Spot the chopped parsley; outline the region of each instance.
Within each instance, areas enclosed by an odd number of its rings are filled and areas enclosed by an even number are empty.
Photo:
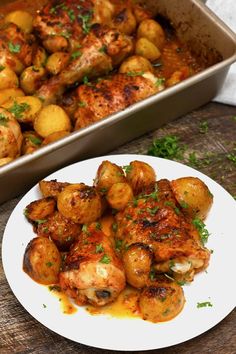
[[[194,218],[192,222],[194,226],[195,226],[198,231],[203,245],[206,243],[207,243],[209,235],[210,235],[207,229],[206,230],[206,226],[202,220],[198,218]]]
[[[28,140],[35,145],[41,145],[42,141],[41,139],[35,136],[31,135],[29,137],[28,135]]]
[[[155,83],[155,87],[156,85],[157,87],[162,86],[165,82],[165,78],[158,78]]]
[[[103,248],[102,244],[97,244],[99,245],[96,245],[95,253],[100,253],[104,252],[104,248]]]
[[[19,44],[15,44],[11,42],[9,42],[8,45],[9,51],[12,53],[19,53],[21,49],[21,45]]]
[[[47,219],[39,219],[34,221],[39,225],[44,223],[47,222]]]
[[[203,134],[206,134],[207,133],[209,128],[208,123],[207,121],[204,121],[200,122],[199,128],[199,132]]]
[[[106,53],[106,47],[104,44],[98,51],[101,53]]]
[[[46,263],[47,268],[48,267],[50,267],[54,264],[53,263],[49,261],[49,262]]]
[[[86,105],[86,103],[84,102],[79,102],[78,105],[80,107],[85,107]]]
[[[74,60],[78,58],[82,55],[82,52],[78,50],[79,51],[76,51],[72,53],[70,58],[72,59],[70,60]]]
[[[212,303],[208,301],[200,303],[198,301],[197,306],[197,308],[208,307],[213,307]]]
[[[102,258],[100,259],[100,263],[109,264],[111,260],[110,259],[108,255],[104,254]]]
[[[8,107],[8,111],[12,113],[17,119],[22,119],[22,114],[30,108],[30,105],[26,104],[28,103],[23,103],[19,104],[15,101],[13,105],[9,109]]]
[[[142,76],[144,73],[144,71],[138,71],[140,72],[136,71],[138,72],[132,71],[130,71],[125,74],[128,76],[132,76],[133,77],[138,76]]]
[[[228,160],[229,160],[235,164],[236,166],[236,155],[233,153],[229,153],[231,154],[227,154],[227,156],[226,156]]]
[[[153,142],[147,153],[149,154],[147,155],[155,156],[163,158],[172,159],[181,159],[183,158],[183,154],[185,150],[185,147],[179,144],[179,139],[177,136],[171,135],[167,135],[167,136],[157,139]]]
[[[126,166],[122,166],[122,168],[126,174],[129,174],[130,173],[132,169],[132,165],[124,165]]]
[[[0,127],[1,125],[6,127],[9,120],[8,116],[7,118],[3,113],[0,113]]]
[[[91,26],[90,22],[92,18],[92,13],[89,13],[84,15],[80,14],[79,13],[78,17],[82,22],[82,29],[85,34],[88,34],[90,30]]]
[[[0,72],[6,68],[2,65],[0,65]]]

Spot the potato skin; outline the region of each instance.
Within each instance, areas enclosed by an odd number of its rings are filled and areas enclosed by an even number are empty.
[[[19,156],[20,155],[23,138],[20,126],[11,113],[0,107],[0,158],[15,158]]]
[[[129,183],[130,184],[135,195],[139,194],[144,188],[149,186],[151,184],[156,181],[156,175],[154,169],[148,164],[144,162],[135,160],[131,162],[126,170],[126,178]]]
[[[42,84],[43,81],[46,77],[46,70],[41,66],[38,67],[34,66],[29,66],[21,73],[20,80],[20,86],[27,95],[33,95]]]
[[[39,187],[43,197],[50,197],[57,198],[60,192],[61,193],[63,191],[66,186],[70,185],[70,183],[66,182],[58,182],[57,180],[45,181],[47,180],[43,180],[39,182]]]
[[[48,198],[43,198],[32,202],[28,205],[26,206],[25,211],[25,215],[29,221],[36,222],[44,220],[51,214],[54,213],[56,205],[54,198],[50,197],[46,197]]]
[[[92,222],[97,220],[101,216],[102,212],[102,202],[101,198],[99,194],[94,187],[87,186],[83,183],[78,184],[72,184],[64,188],[64,190],[58,195],[57,202],[57,206],[60,213],[69,219],[76,223],[84,224]]]
[[[161,50],[165,42],[165,34],[162,28],[159,23],[158,23],[152,19],[147,19],[143,21],[142,21],[139,26],[137,32],[137,38],[143,38],[141,37],[147,38],[150,42],[154,43],[156,47],[160,50]]]
[[[31,14],[26,11],[20,10],[15,10],[17,11],[13,11],[7,14],[4,20],[6,22],[10,22],[15,24],[22,30],[26,33],[28,34],[32,32],[33,26],[33,18]]]
[[[51,54],[48,58],[46,64],[46,68],[49,73],[53,75],[57,75],[59,72],[63,70],[68,63],[70,58],[69,54],[64,52],[58,52]]]
[[[140,73],[149,72],[153,73],[153,68],[149,60],[139,55],[133,55],[123,61],[119,69],[119,73],[128,73],[126,74],[138,72]]]
[[[19,81],[17,76],[13,70],[7,67],[3,68],[5,69],[0,70],[0,90],[2,90],[10,88],[17,88],[19,85]]]
[[[120,183],[126,182],[126,178],[125,177],[124,172],[121,167],[109,161],[105,160],[100,165],[97,171],[96,176],[94,181],[94,185],[98,191],[102,194],[106,194],[112,185],[116,183]]]
[[[196,177],[183,177],[171,181],[171,187],[174,193],[175,197],[182,208],[184,214],[192,218],[196,217],[201,219],[201,221],[205,219],[212,205],[213,201],[213,196],[207,186],[203,181]]]
[[[183,308],[185,301],[184,294],[182,288],[178,285],[173,282],[171,283],[154,283],[143,289],[139,299],[139,305],[142,315],[143,319],[154,323],[167,321],[172,319],[180,313]]]
[[[43,47],[39,46],[38,45],[34,53],[33,62],[34,67],[44,67],[46,63],[47,59],[47,55],[45,49]]]
[[[136,288],[142,288],[148,284],[152,261],[152,254],[148,247],[141,243],[139,243],[130,245],[128,249],[124,251],[123,255],[122,255],[124,267],[125,269],[126,279],[129,284]]]
[[[14,100],[12,99],[2,104],[2,106],[11,112],[17,120],[21,123],[33,123],[34,120],[37,114],[38,114],[42,107],[42,102],[37,97],[29,96],[24,96],[22,97],[16,97]],[[20,108],[20,114],[18,108]]]
[[[138,55],[142,56],[147,59],[151,61],[151,62],[157,60],[161,55],[161,53],[157,47],[150,41],[146,38],[142,37],[138,39],[135,45],[135,54]]]
[[[58,283],[58,279],[61,263],[61,257],[60,253],[55,245],[52,241],[47,238],[39,236],[31,240],[27,246],[24,254],[23,265],[23,269],[32,279],[41,284],[47,285],[52,284]]]
[[[45,138],[51,134],[56,132],[63,131],[68,131],[68,133],[71,129],[71,124],[70,119],[66,113],[61,107],[57,105],[52,104],[47,106],[46,106],[41,110],[37,116],[34,121],[34,128],[37,133],[42,137]]]
[[[1,105],[11,99],[14,99],[16,97],[21,97],[25,95],[23,91],[21,89],[17,88],[10,88],[6,89],[0,90],[0,105]]]
[[[106,195],[106,199],[111,208],[118,210],[123,210],[127,205],[133,198],[133,193],[132,189],[128,183],[126,182],[120,182],[113,184],[108,191]]]
[[[62,130],[60,131],[59,131],[52,133],[45,138],[42,143],[42,147],[43,146],[47,145],[64,137],[69,135],[70,133],[68,131]]]

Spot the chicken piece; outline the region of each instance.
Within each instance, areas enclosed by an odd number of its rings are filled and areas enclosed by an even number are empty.
[[[32,61],[32,57],[34,37],[26,34],[16,25],[12,23],[8,23],[0,29],[0,65],[9,67],[18,74],[26,67],[30,65]]]
[[[138,196],[136,200],[128,205],[125,210],[118,213],[116,217],[118,228],[116,237],[122,241],[126,250],[130,245],[138,243],[146,245],[152,253],[155,261],[157,265],[168,261],[170,270],[179,272],[182,265],[180,261],[175,265],[175,259],[179,259],[179,257],[183,257],[183,262],[182,273],[189,271],[189,267],[186,267],[186,260],[190,263],[194,272],[197,272],[206,268],[209,262],[210,252],[202,245],[198,231],[189,219],[185,217],[175,199],[168,180],[163,179],[157,182],[148,188],[146,188],[142,194]]]
[[[133,104],[158,92],[159,88],[150,79],[140,75],[133,76],[125,74],[116,74],[110,78],[104,79],[93,85],[88,86],[86,85],[81,85],[78,89],[78,93],[79,107],[75,114],[75,118],[76,122],[75,129],[80,129],[114,113],[120,111]]]
[[[112,239],[104,234],[101,230],[92,225],[89,227],[83,227],[79,240],[74,244],[67,256],[61,272],[59,276],[61,288],[66,294],[75,299],[76,303],[83,305],[89,303],[96,306],[102,306],[115,300],[119,294],[125,287],[125,276],[123,267],[121,261],[116,254],[113,247]]]
[[[57,75],[48,80],[38,91],[35,95],[41,98],[45,105],[56,102],[62,95],[68,86],[93,78],[106,74],[112,70],[116,66],[133,51],[133,41],[131,37],[122,34],[118,31],[103,27],[95,24],[93,28],[84,40],[80,49],[76,56],[72,56],[69,65]]]

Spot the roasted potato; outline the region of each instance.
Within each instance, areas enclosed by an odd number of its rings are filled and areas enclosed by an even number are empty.
[[[28,205],[26,207],[24,211],[24,214],[29,221],[38,223],[39,224],[46,221],[46,218],[50,215],[55,212],[56,208],[56,201],[51,197],[46,197],[48,198],[43,198],[32,202]]]
[[[142,21],[139,26],[137,30],[137,38],[146,38],[151,42],[160,50],[163,48],[165,41],[165,34],[162,28],[159,23],[158,23],[152,19],[147,19],[143,21]]]
[[[131,162],[127,167],[126,165],[126,178],[129,183],[130,184],[135,195],[139,194],[142,190],[144,188],[156,181],[156,175],[154,169],[148,164],[144,162],[135,160]]]
[[[23,91],[21,89],[17,88],[10,88],[8,89],[0,90],[0,105],[1,105],[6,102],[10,100],[10,99],[14,99],[16,97],[21,97],[25,95]]]
[[[133,244],[129,246],[127,250],[124,251],[122,257],[125,270],[126,278],[127,282],[131,285],[136,288],[142,288],[148,284],[149,280],[152,261],[152,254],[147,245],[141,244]]]
[[[34,128],[37,133],[42,137],[45,138],[51,134],[56,132],[63,131],[68,131],[68,133],[71,129],[71,124],[70,119],[66,113],[60,106],[51,104],[51,105],[46,106],[41,110],[37,116],[34,121]]]
[[[53,53],[65,50],[68,48],[68,42],[66,38],[63,36],[56,35],[52,36],[48,36],[43,42],[43,45],[46,50],[50,53]]]
[[[96,176],[94,181],[94,185],[101,194],[106,194],[112,185],[116,183],[120,183],[126,182],[126,178],[125,177],[124,172],[121,167],[107,160],[102,162],[97,171]]]
[[[28,34],[32,32],[33,26],[33,17],[29,12],[21,10],[15,10],[17,11],[13,11],[7,14],[4,20],[6,22],[10,22],[15,24],[22,30],[26,33]]]
[[[106,195],[106,199],[110,207],[116,210],[123,210],[127,205],[133,198],[133,193],[132,189],[128,183],[126,182],[117,182],[119,183],[114,183],[109,189]]]
[[[31,278],[37,282],[45,285],[58,283],[58,277],[60,269],[61,263],[61,256],[55,244],[49,239],[45,237],[36,237],[30,241],[26,248],[23,261],[23,269]]]
[[[20,80],[20,86],[27,95],[33,95],[42,84],[43,81],[46,77],[46,71],[44,67],[40,66],[39,67],[33,66],[29,66],[21,73]]]
[[[30,96],[25,96],[21,97],[17,97],[6,102],[2,104],[2,106],[12,113],[16,120],[21,123],[33,123],[36,116],[38,114],[42,107],[42,103],[40,99],[36,97]]]
[[[0,90],[2,90],[12,88],[16,88],[19,86],[19,82],[18,78],[16,74],[13,70],[8,67],[3,67],[2,71],[0,68]]]
[[[20,126],[11,113],[2,108],[0,108],[0,137],[1,135],[0,144],[0,158],[15,158],[19,156],[20,155],[23,138]]]
[[[68,63],[70,58],[70,56],[68,53],[62,52],[58,52],[51,54],[48,58],[46,64],[46,68],[49,73],[53,75],[57,75],[59,72],[63,70]]]
[[[71,220],[76,223],[84,224],[92,222],[96,220],[101,217],[102,211],[102,201],[100,196],[94,187],[88,186],[82,183],[78,184],[72,184],[64,188],[64,189],[58,196],[57,201],[57,205],[59,212],[67,218]]]
[[[168,321],[175,317],[180,313],[183,308],[185,301],[184,294],[182,288],[174,282],[168,283],[161,283],[157,282],[143,289],[139,299],[139,305],[142,315],[143,319],[154,323]]]
[[[49,135],[43,140],[42,145],[47,145],[64,137],[69,135],[69,132],[64,130],[60,131],[58,131],[53,133]]]
[[[38,236],[46,237],[54,241],[59,250],[64,251],[68,251],[73,242],[77,239],[81,230],[81,226],[66,218],[60,213],[57,211],[50,215],[44,223],[39,224],[37,228],[37,232]]]
[[[33,153],[35,151],[41,146],[42,142],[42,140],[35,131],[24,131],[23,134],[23,141],[22,145],[21,150],[22,155]]]
[[[47,180],[43,180],[39,182],[39,187],[43,197],[52,197],[57,198],[58,194],[63,191],[63,189],[67,186],[71,184],[67,182],[58,182],[57,180],[45,181]]]
[[[146,72],[150,72],[153,73],[153,68],[149,60],[141,56],[135,55],[133,56],[131,56],[125,60],[124,60],[119,69],[119,73],[125,73],[129,75],[131,75],[134,73],[140,73],[140,75]]]
[[[114,16],[112,23],[112,26],[122,33],[124,33],[128,35],[132,34],[135,31],[137,23],[134,15],[130,9],[128,8],[124,8]]]
[[[23,63],[13,54],[6,50],[1,49],[0,63],[0,67],[8,67],[14,71],[17,75],[21,74],[25,67]]]
[[[33,66],[37,68],[38,67],[44,67],[46,65],[47,59],[47,54],[44,48],[38,45],[34,53],[33,60]]]
[[[152,62],[157,60],[161,55],[161,53],[159,49],[150,41],[146,38],[142,37],[137,40],[135,46],[135,54],[143,57],[151,61]]]
[[[205,219],[212,205],[213,201],[213,196],[206,184],[203,181],[196,177],[183,177],[171,181],[171,187],[176,198],[181,207],[184,214],[189,216],[192,218],[196,217],[202,220]]]

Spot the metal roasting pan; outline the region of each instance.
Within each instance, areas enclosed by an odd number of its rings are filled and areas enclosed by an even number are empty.
[[[230,66],[236,59],[236,35],[199,0],[157,0],[145,1],[152,11],[157,12],[166,17],[172,22],[181,40],[188,43],[196,54],[203,59],[207,59],[210,64],[208,68],[178,84],[165,90],[103,120],[71,134],[64,138],[42,148],[30,155],[23,156],[4,166],[0,167],[0,203],[21,194],[50,173],[62,167],[74,162],[104,154],[129,141],[143,134],[158,128],[165,124],[210,101],[220,90]],[[79,169],[75,180],[79,180]]]

